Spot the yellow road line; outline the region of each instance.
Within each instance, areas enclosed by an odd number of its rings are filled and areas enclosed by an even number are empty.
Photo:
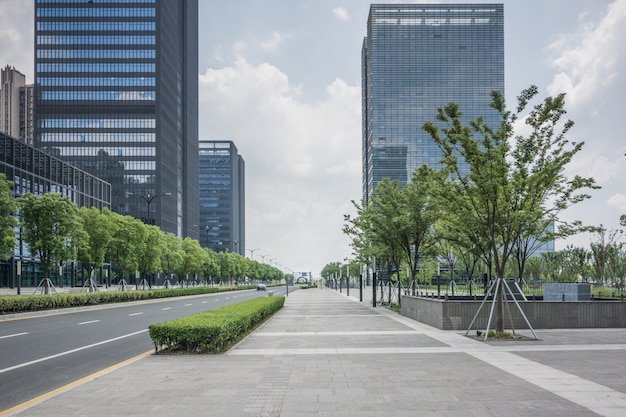
[[[81,384],[89,381],[114,370],[153,353],[153,349],[101,370],[56,389],[46,393],[8,409],[0,412],[0,417],[5,417],[33,406],[50,398],[73,388]]]

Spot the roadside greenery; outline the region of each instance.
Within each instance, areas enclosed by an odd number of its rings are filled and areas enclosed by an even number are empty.
[[[222,353],[240,340],[256,327],[282,308],[286,298],[272,296],[255,298],[244,302],[226,306],[213,310],[149,326],[149,334],[155,346],[155,351],[166,349],[168,353]]]
[[[104,304],[136,301],[205,294],[257,288],[251,285],[250,286],[224,287],[225,286],[164,289],[144,291],[110,291],[54,294],[44,297],[33,295],[16,295],[0,296],[0,314],[9,314],[38,311],[97,305]]]
[[[9,256],[14,253],[16,226],[20,228],[23,240],[40,261],[43,273],[41,283],[45,294],[51,294],[50,270],[73,260],[86,272],[85,287],[94,292],[98,286],[95,281],[94,272],[109,263],[111,274],[103,285],[117,285],[123,290],[142,283],[142,288],[150,288],[157,273],[165,273],[167,287],[177,284],[186,286],[204,283],[220,282],[233,283],[248,280],[259,282],[281,281],[290,278],[277,268],[245,258],[238,253],[228,252],[215,253],[209,249],[201,247],[198,241],[188,237],[184,239],[172,234],[162,232],[158,227],[146,224],[130,216],[124,216],[106,209],[78,208],[69,198],[57,193],[47,193],[42,195],[28,194],[17,198],[12,195],[9,182],[0,177],[0,255]]]
[[[506,110],[504,96],[498,91],[491,92],[491,108],[486,116],[467,121],[457,103],[449,103],[437,110],[436,121],[426,123],[422,128],[439,148],[441,158],[437,172],[421,166],[405,186],[387,179],[380,182],[368,200],[356,205],[357,217],[345,216],[344,232],[351,238],[356,260],[368,265],[374,255],[380,271],[401,280],[400,274],[408,269],[409,279],[414,280],[422,266],[428,259],[436,262],[439,276],[442,263],[454,275],[455,268],[472,274],[485,271],[491,279],[504,279],[514,259],[519,275],[523,276],[528,261],[541,245],[548,241],[593,229],[583,226],[579,221],[565,222],[559,215],[566,209],[591,197],[587,192],[598,188],[593,178],[564,175],[565,168],[584,145],[566,140],[574,122],[565,119],[565,94],[545,98],[526,111],[539,92],[534,85],[519,94],[515,111]],[[495,316],[497,333],[504,331],[503,285],[498,287]],[[524,127],[516,132],[514,128],[523,123]]]

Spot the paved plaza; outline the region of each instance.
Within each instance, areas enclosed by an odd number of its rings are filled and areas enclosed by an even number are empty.
[[[282,310],[224,355],[149,355],[59,393],[14,414],[23,417],[144,416],[148,417],[217,416],[268,417],[338,417],[343,416],[375,417],[561,416],[566,417],[599,416],[626,416],[626,329],[537,330],[538,340],[483,342],[457,331],[442,331],[403,317],[383,307],[372,308],[370,300],[358,301],[358,290],[348,296],[326,288],[291,291]]]

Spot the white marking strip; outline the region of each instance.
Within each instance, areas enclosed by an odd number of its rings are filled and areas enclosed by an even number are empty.
[[[129,317],[132,316],[142,315],[143,313],[144,312],[140,312],[136,313],[132,313],[128,315]]]
[[[148,331],[148,329],[144,329],[139,331],[99,342],[56,354],[17,365],[8,368],[0,369],[0,374],[34,364],[46,361],[52,359],[70,354],[112,342],[137,335]]]
[[[596,383],[542,364],[526,359],[512,353],[502,352],[484,351],[486,352],[467,352],[472,356],[511,374],[538,386],[603,416],[610,417],[622,417],[626,408],[626,394]]]
[[[193,306],[191,305],[193,304],[189,303],[184,305],[185,307],[189,306]]]
[[[78,323],[78,325],[82,325],[96,323],[100,322],[100,320],[94,320],[90,321],[82,322]]]
[[[171,307],[168,307],[160,309],[163,311],[167,310],[171,310],[173,308]]]
[[[0,336],[0,339],[2,339],[14,337],[30,334],[28,332],[24,332],[22,333],[14,334],[2,336]]]

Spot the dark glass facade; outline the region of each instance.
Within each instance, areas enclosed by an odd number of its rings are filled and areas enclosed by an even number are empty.
[[[425,122],[434,121],[438,108],[453,101],[459,104],[466,120],[483,116],[487,122],[495,126],[498,121],[497,114],[489,107],[491,90],[504,91],[504,25],[503,6],[499,4],[371,4],[367,27],[367,35],[362,46],[362,97],[363,115],[362,134],[363,198],[367,201],[378,183],[386,176],[405,185],[415,169],[425,164],[437,168],[442,154],[422,128]]]
[[[198,210],[197,178],[198,160],[198,0],[35,0],[35,143],[37,147],[105,180],[112,185],[112,210],[121,214],[130,215],[160,226],[164,231],[197,238]]]
[[[207,247],[216,252],[226,251],[236,252],[245,257],[245,162],[232,141],[200,141],[199,158],[199,174],[200,228],[201,233],[200,242],[203,247]]]
[[[110,202],[111,196],[111,185],[92,175],[4,133],[0,133],[0,173],[4,174],[13,184],[12,188],[17,197],[29,193],[40,195],[49,192],[57,192],[67,197],[80,207],[111,208]],[[16,287],[16,275],[15,261],[20,260],[23,264],[23,271],[22,284],[26,286],[36,286],[42,277],[38,273],[39,265],[35,254],[31,254],[30,249],[20,237],[20,230],[16,228],[17,239],[14,255],[10,260],[0,260],[0,287]]]

